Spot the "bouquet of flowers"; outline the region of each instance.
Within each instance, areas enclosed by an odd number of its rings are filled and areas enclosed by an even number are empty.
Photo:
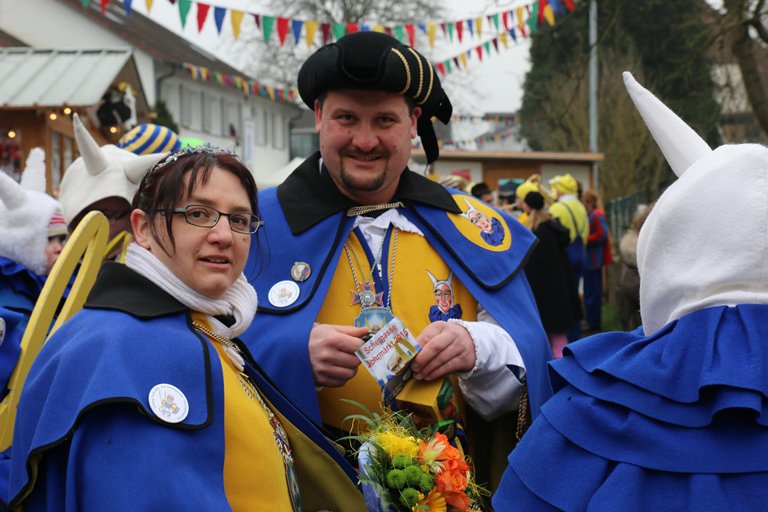
[[[363,443],[357,453],[360,470],[360,478],[369,512],[429,511],[437,512],[471,511],[480,510],[480,496],[489,495],[488,491],[477,485],[473,480],[471,464],[459,449],[451,445],[444,434],[417,428],[409,415],[394,412],[384,416],[373,413],[355,415],[351,418],[365,423],[364,433],[352,438]]]

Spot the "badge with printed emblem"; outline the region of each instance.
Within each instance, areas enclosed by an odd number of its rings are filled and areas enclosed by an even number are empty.
[[[295,281],[299,282],[303,282],[307,280],[310,276],[311,272],[311,268],[309,264],[305,262],[295,262],[291,269],[291,276]]]
[[[300,292],[298,285],[294,282],[289,280],[284,280],[273,285],[268,292],[268,299],[271,305],[278,307],[284,307],[292,305],[298,299]]]
[[[150,408],[155,415],[160,419],[168,423],[177,423],[181,422],[187,417],[189,410],[189,404],[187,399],[183,392],[171,384],[163,383],[155,386],[150,390],[148,398]]]

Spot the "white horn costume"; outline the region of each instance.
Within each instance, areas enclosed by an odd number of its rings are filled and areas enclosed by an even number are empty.
[[[557,391],[515,450],[493,501],[497,510],[530,512],[556,510],[599,512],[765,510],[768,496],[768,318],[768,147],[756,144],[728,144],[712,150],[705,141],[651,93],[638,84],[629,73],[624,73],[624,82],[641,115],[678,178],[660,197],[639,233],[638,262],[641,283],[640,306],[643,327],[629,333],[604,333],[568,346],[563,359],[552,364]]]

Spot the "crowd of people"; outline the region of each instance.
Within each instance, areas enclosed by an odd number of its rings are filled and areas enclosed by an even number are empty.
[[[766,147],[734,144],[713,150],[647,90],[625,74],[629,92],[679,180],[651,207],[640,208],[619,246],[618,298],[623,331],[580,338],[603,330],[604,269],[613,263],[613,242],[599,196],[566,173],[544,182],[536,175],[518,185],[508,207],[499,207],[492,187],[455,178],[430,179],[408,168],[412,139],[419,137],[430,164],[440,157],[432,119],[449,122],[453,107],[432,65],[422,54],[384,33],[358,31],[323,47],[306,60],[298,74],[298,93],[313,113],[321,147],[277,187],[258,191],[251,172],[234,153],[207,144],[183,148],[168,129],[142,124],[118,145],[98,146],[75,114],[72,122],[80,156],[66,171],[57,200],[45,194],[43,151],[31,150],[20,184],[0,173],[0,376],[6,388],[20,356],[20,342],[42,286],[66,239],[89,211],[100,211],[109,221],[111,238],[124,237],[124,250],[111,249],[83,308],[49,338],[29,371],[15,416],[13,443],[0,455],[0,503],[13,510],[366,510],[354,454],[360,407],[380,416],[399,405],[382,382],[360,364],[367,338],[392,326],[410,332],[419,349],[408,366],[410,385],[419,386],[434,425],[471,458],[476,481],[487,484],[494,497],[485,505],[501,511],[761,510],[768,494],[761,447],[766,427],[762,412],[768,391],[762,345],[768,330],[765,237],[735,212],[711,209],[717,195],[736,196],[762,220],[768,213]]]

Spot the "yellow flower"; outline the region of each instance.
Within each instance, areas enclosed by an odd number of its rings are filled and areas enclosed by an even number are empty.
[[[389,431],[385,431],[376,435],[376,443],[389,454],[390,458],[399,455],[405,455],[414,458],[418,455],[419,447],[417,440],[412,436],[402,436]]]
[[[428,510],[431,512],[447,512],[447,504],[442,494],[433,489],[426,497],[421,499],[416,507],[414,507],[414,510]]]

